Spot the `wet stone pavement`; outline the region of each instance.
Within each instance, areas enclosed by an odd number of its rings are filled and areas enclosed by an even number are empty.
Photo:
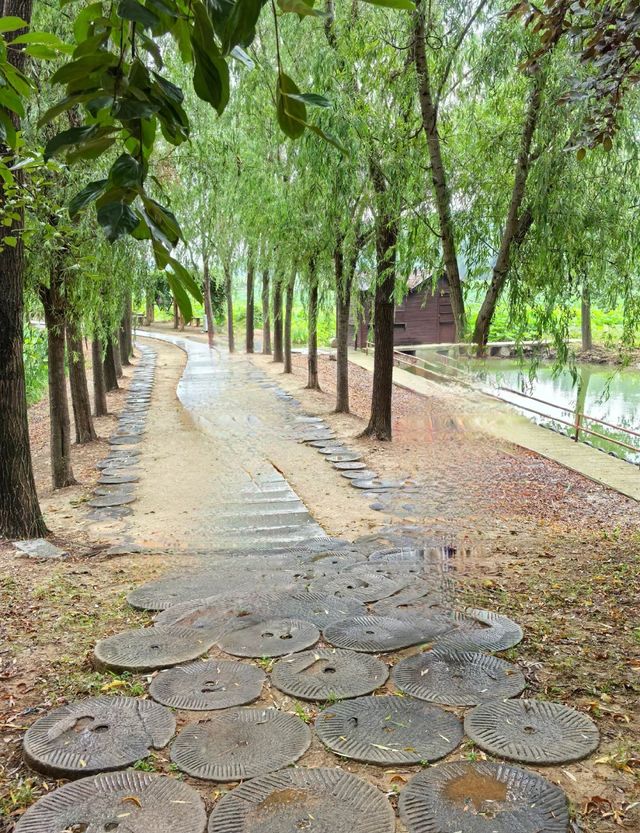
[[[588,717],[564,705],[526,699],[526,681],[513,650],[524,636],[518,624],[492,611],[458,608],[445,543],[426,541],[412,510],[405,508],[407,523],[366,539],[347,541],[328,537],[266,454],[270,441],[310,444],[344,475],[344,487],[362,492],[363,506],[375,504],[387,512],[421,500],[417,479],[384,480],[326,426],[251,364],[211,354],[205,345],[165,336],[188,352],[187,364],[178,389],[181,402],[198,425],[218,438],[226,475],[217,512],[207,515],[208,550],[197,544],[197,566],[164,575],[129,592],[127,603],[154,616],[153,625],[99,639],[92,658],[97,667],[146,674],[148,697],[94,696],[58,708],[36,721],[24,736],[24,758],[33,769],[73,780],[39,800],[18,822],[15,833],[300,833],[394,833],[564,833],[570,824],[566,797],[558,787],[526,765],[565,764],[590,755],[598,745],[598,730]],[[138,459],[154,375],[154,350],[145,348],[90,512],[133,512]],[[280,418],[278,428],[246,405],[251,390],[272,396]],[[160,774],[130,768],[155,750],[168,748],[172,772]],[[402,766],[401,790],[383,790],[375,770],[386,772]],[[494,760],[477,761],[460,749],[468,737]],[[496,655],[510,649],[510,660]]]

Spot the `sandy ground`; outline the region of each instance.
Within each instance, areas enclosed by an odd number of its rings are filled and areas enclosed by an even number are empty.
[[[352,366],[352,416],[332,416],[335,363],[321,360],[322,393],[305,391],[304,358],[296,357],[294,375],[287,377],[265,356],[252,359],[301,400],[306,411],[324,416],[380,473],[415,475],[423,486],[423,495],[410,519],[423,525],[427,534],[452,541],[456,551],[452,564],[463,600],[511,614],[526,630],[525,642],[507,654],[526,670],[530,695],[568,703],[593,715],[603,736],[600,750],[587,761],[543,771],[571,796],[575,831],[594,833],[640,829],[637,788],[640,765],[638,710],[640,660],[638,624],[638,506],[529,452],[470,433],[455,410],[455,401],[427,401],[407,391],[395,390],[394,443],[383,444],[357,439],[368,410],[370,379],[366,372]],[[112,528],[87,524],[84,502],[97,475],[94,462],[104,456],[105,442],[74,451],[74,469],[82,484],[52,495],[48,482],[46,403],[31,410],[36,475],[48,522],[58,541],[67,545],[73,556],[57,564],[28,561],[17,556],[12,547],[0,545],[2,623],[0,724],[0,831],[8,831],[24,808],[56,783],[32,773],[21,763],[20,744],[24,727],[50,708],[75,697],[109,691],[138,694],[146,692],[147,676],[103,674],[92,669],[88,656],[96,638],[151,620],[127,606],[123,598],[130,588],[178,563],[188,565],[190,550],[206,543],[206,517],[224,492],[224,465],[230,465],[223,438],[197,427],[176,398],[176,386],[185,361],[182,350],[154,341],[158,362],[147,436],[141,445],[143,474],[133,515]],[[265,405],[272,394],[266,390],[244,402],[248,411],[259,408],[270,457],[328,533],[352,539],[408,519],[372,511],[368,500],[351,488],[312,450],[280,435],[277,408]],[[376,782],[392,799],[416,768],[383,770],[349,762],[347,768]],[[154,550],[152,554],[110,555],[107,546],[129,539]],[[332,765],[336,762],[315,740],[302,765]],[[200,788],[209,807],[226,788],[186,779]],[[291,710],[296,704],[268,687],[262,700]],[[170,769],[165,749],[140,766],[161,771]],[[451,757],[484,757],[468,742]],[[109,416],[98,428],[106,436],[114,418]],[[123,394],[111,395],[110,407],[116,412]],[[310,721],[315,714],[313,705],[299,706]]]

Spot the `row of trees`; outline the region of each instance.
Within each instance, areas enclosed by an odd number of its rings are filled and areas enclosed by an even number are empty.
[[[63,390],[65,337],[72,383],[82,356],[82,338],[91,340],[96,372],[118,359],[120,326],[127,335],[131,298],[152,298],[159,274],[187,320],[193,297],[204,303],[211,335],[216,288],[226,294],[229,348],[234,349],[232,276],[246,273],[247,351],[253,348],[253,310],[262,305],[264,339],[290,370],[291,312],[295,286],[309,307],[308,385],[318,385],[316,322],[321,298],[336,298],[339,412],[349,408],[347,337],[353,295],[365,287],[374,295],[375,366],[369,435],[390,440],[394,303],[415,268],[449,282],[458,339],[485,345],[498,301],[507,298],[514,326],[553,336],[564,349],[570,309],[577,298],[624,304],[628,340],[632,340],[638,309],[637,204],[637,38],[611,38],[599,2],[548,3],[545,10],[497,1],[368,0],[380,10],[357,0],[326,0],[321,9],[309,0],[206,2],[199,0],[122,0],[117,4],[66,5],[59,14],[30,0],[3,0],[0,70],[0,178],[3,184],[0,266],[5,291],[0,308],[0,535],[43,534],[30,463],[22,354],[24,303],[42,313],[48,328],[51,386]],[[62,400],[52,395],[53,454],[68,459]],[[617,88],[594,86],[604,48]],[[473,326],[466,311],[471,296],[482,302]],[[54,485],[70,482],[71,470],[61,464]],[[96,222],[112,245],[96,241]],[[618,10],[633,21],[633,2]],[[580,17],[580,38],[570,27]]]

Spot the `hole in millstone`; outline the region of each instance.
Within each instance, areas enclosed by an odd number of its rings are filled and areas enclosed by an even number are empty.
[[[204,681],[201,691],[203,693],[211,693],[219,691],[221,688],[217,681],[211,680],[213,681]]]
[[[83,822],[79,822],[68,827],[69,833],[87,833],[89,827],[88,823]]]
[[[105,822],[104,829],[106,831],[112,831],[116,830],[119,826],[120,823],[117,821],[111,821],[106,823]]]
[[[354,716],[348,718],[347,723],[348,724],[350,728],[354,729],[357,727],[358,723],[358,718]]]
[[[462,680],[464,679],[464,675],[460,672],[456,672],[452,674],[452,679],[455,680]]]
[[[287,639],[291,639],[292,637],[293,636],[289,633],[285,633],[287,634],[283,634],[278,638],[286,640]]]
[[[329,666],[323,669],[323,673],[327,673],[331,674],[336,673],[336,669],[333,667]]]
[[[106,724],[99,724],[91,729],[92,732],[99,733],[103,733],[109,731],[110,727]]]
[[[88,730],[92,729],[94,721],[93,717],[86,716],[84,717],[78,718],[73,726],[73,731],[79,733]]]
[[[262,638],[270,638],[274,637],[274,634],[271,632],[266,632],[261,634]]]
[[[375,633],[376,632],[372,630],[368,630],[364,632],[368,635],[374,635]]]
[[[160,646],[158,645],[151,645],[150,648],[150,650],[160,650]]]
[[[528,734],[532,734],[536,732],[536,727],[532,726],[524,726],[523,728],[524,732]]]

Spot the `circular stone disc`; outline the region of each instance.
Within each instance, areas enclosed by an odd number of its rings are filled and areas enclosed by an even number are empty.
[[[389,485],[384,481],[376,477],[368,479],[357,479],[351,481],[351,485],[356,488],[364,490],[377,491],[386,491],[395,487],[390,484]]]
[[[394,833],[395,817],[391,806],[383,794],[366,781],[339,769],[319,768],[292,768],[261,777],[238,787],[224,796],[216,805],[210,817],[208,829],[210,833],[305,833]]]
[[[384,616],[366,615],[364,616],[354,616],[332,624],[324,630],[323,635],[326,641],[337,647],[368,653],[392,651],[423,643],[432,641],[436,635],[449,629],[450,625],[434,620],[425,620],[415,617],[396,618]]]
[[[123,457],[113,458],[110,456],[96,463],[96,467],[100,470],[109,470],[118,467],[125,468],[134,466],[138,464],[140,459],[139,457]]]
[[[338,461],[330,458],[337,455],[343,458],[345,455],[349,456],[353,456],[353,454],[347,447],[340,445],[326,445],[318,450],[320,454],[329,456],[329,462],[335,462]]]
[[[139,481],[139,476],[135,474],[131,474],[123,472],[114,473],[110,470],[104,470],[98,482],[105,485],[117,485],[129,483],[135,483]]]
[[[327,461],[333,464],[352,463],[360,462],[362,459],[362,455],[355,452],[347,452],[341,453],[331,454],[326,457]],[[366,464],[362,464],[362,468],[366,468]]]
[[[323,418],[318,416],[308,415],[298,416],[293,420],[297,423],[308,424],[324,424]]]
[[[97,495],[117,495],[130,494],[134,492],[135,488],[134,484],[122,484],[120,485],[110,485],[99,486],[94,489],[94,493]]]
[[[393,668],[392,679],[401,690],[420,699],[455,706],[475,705],[492,700],[516,697],[525,687],[525,677],[516,666],[493,656],[477,653],[449,653],[430,651],[403,659]]]
[[[40,772],[57,777],[70,777],[123,768],[149,755],[151,749],[160,749],[168,743],[175,731],[175,720],[169,710],[150,701],[121,696],[89,698],[62,706],[36,721],[28,730],[24,738],[24,756],[28,764]]]
[[[271,679],[274,686],[285,693],[298,698],[308,700],[325,700],[331,698],[341,699],[360,696],[370,693],[385,683],[390,671],[385,663],[374,657],[343,650],[326,648],[310,651],[280,660],[273,668]]]
[[[392,580],[384,576],[372,572],[353,574],[346,573],[331,579],[318,579],[311,587],[312,591],[344,598],[354,598],[366,603],[373,602],[392,595],[406,586],[406,581],[400,580]]]
[[[438,707],[411,698],[392,696],[373,696],[347,701],[330,706],[320,713],[315,724],[316,731],[322,742],[336,754],[368,763],[387,765],[417,764],[423,761],[434,761],[447,755],[459,745],[463,737],[462,722],[454,715]]]
[[[260,618],[249,616],[237,619],[237,627],[233,626],[219,638],[218,645],[225,652],[235,656],[256,657],[270,657],[281,656],[308,648],[319,640],[320,632],[313,624],[299,619],[283,618]]]
[[[173,708],[198,711],[224,709],[249,703],[259,698],[266,678],[265,674],[258,668],[250,664],[233,661],[213,660],[202,662],[197,662],[162,671],[152,680],[149,691],[154,700]]]
[[[130,831],[134,833],[203,833],[206,823],[206,814],[203,801],[194,789],[176,779],[152,773],[129,770],[122,772],[97,775],[67,784],[43,797],[21,817],[15,829],[15,833],[60,833],[64,831]]]
[[[374,477],[376,477],[376,473],[367,469],[357,471],[342,471],[341,475],[347,479],[351,480],[355,480],[362,479],[368,480]]]
[[[196,659],[207,651],[214,644],[214,640],[201,631],[170,626],[159,628],[143,628],[126,631],[101,640],[95,645],[94,656],[99,666],[115,670],[144,671],[168,667]]]
[[[504,764],[484,762],[454,762],[441,765],[421,772],[413,778],[401,793],[399,805],[400,818],[410,833],[441,833],[445,831],[463,831],[469,833],[566,833],[569,822],[566,797],[559,788],[537,774]]]
[[[464,612],[460,628],[445,637],[439,644],[443,649],[455,651],[480,651],[493,652],[506,650],[518,644],[523,638],[522,628],[515,622],[507,617],[487,610],[467,608]]]
[[[340,598],[317,593],[302,591],[297,591],[289,594],[284,593],[265,598],[264,603],[272,614],[278,613],[283,616],[303,620],[311,623],[320,629],[347,617],[366,613],[366,606],[356,599]]]
[[[112,435],[108,441],[110,445],[134,445],[140,443],[142,438],[141,436],[132,434],[128,434],[126,435]]]
[[[171,748],[171,760],[183,771],[196,778],[221,782],[239,781],[267,773],[292,764],[305,753],[311,743],[311,730],[298,716],[270,709],[233,709],[214,716],[209,720],[189,725],[179,733]]]
[[[125,505],[134,502],[136,498],[135,494],[119,493],[112,493],[105,495],[100,495],[88,501],[87,505],[94,508],[100,508]]]
[[[465,716],[465,732],[481,748],[491,754],[517,761],[534,764],[556,764],[578,760],[585,757],[595,750],[599,743],[599,733],[597,727],[589,717],[565,705],[543,701],[519,699],[514,701],[497,701],[479,705]]]
[[[334,468],[339,471],[359,471],[366,470],[366,463],[357,461],[347,461],[339,462],[341,461],[332,463]]]

